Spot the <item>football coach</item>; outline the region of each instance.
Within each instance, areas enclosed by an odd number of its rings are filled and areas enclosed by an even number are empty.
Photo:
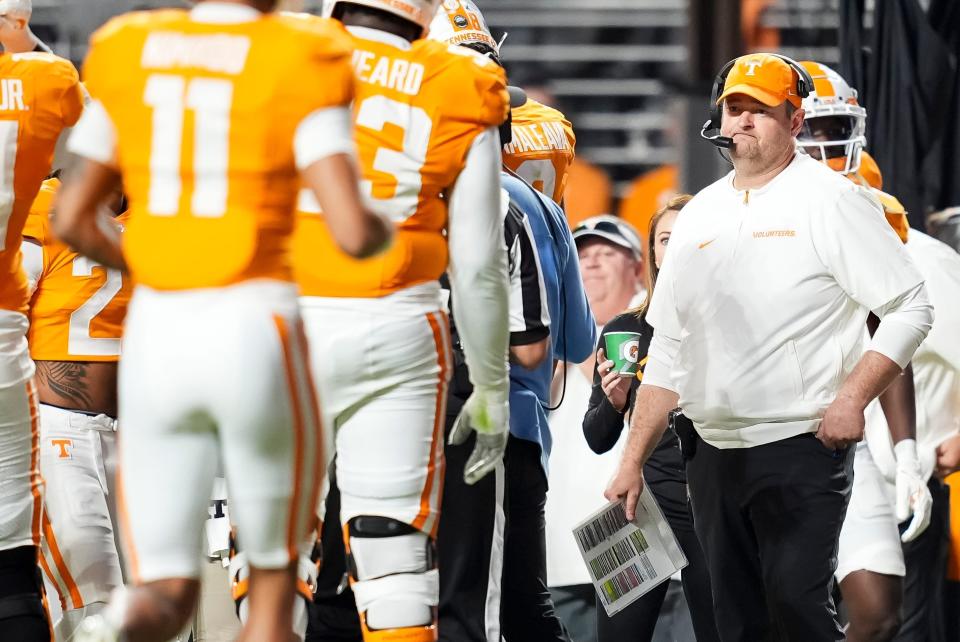
[[[641,467],[666,429],[669,411],[679,405],[684,413],[674,419],[684,452],[694,521],[709,567],[719,633],[724,642],[770,640],[815,641],[844,640],[831,596],[839,534],[851,489],[853,445],[864,437],[864,408],[898,376],[928,332],[934,319],[922,278],[871,195],[821,163],[797,151],[795,138],[803,124],[802,98],[813,89],[812,79],[798,63],[774,54],[751,54],[729,62],[714,82],[711,117],[700,134],[728,152],[734,170],[696,195],[678,218],[646,319],[655,329],[623,459],[605,494],[609,500],[624,499],[628,517],[633,515],[643,483]],[[865,320],[871,310],[882,320],[872,340],[865,337]]]

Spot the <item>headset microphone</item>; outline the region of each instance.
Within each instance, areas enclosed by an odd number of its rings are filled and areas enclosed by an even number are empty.
[[[713,123],[713,119],[709,119],[704,124],[700,131],[700,136],[712,144],[719,148],[730,149],[734,146],[734,140],[730,137],[721,136],[719,133],[711,136],[706,134],[706,132],[712,129],[717,129]]]

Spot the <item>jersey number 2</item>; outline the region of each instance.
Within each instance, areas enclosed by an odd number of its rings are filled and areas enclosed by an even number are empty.
[[[120,339],[94,337],[90,336],[90,325],[94,318],[101,313],[122,288],[122,275],[118,270],[106,268],[84,256],[78,256],[73,260],[72,273],[74,277],[88,277],[93,275],[94,267],[105,271],[106,277],[105,283],[86,301],[71,314],[69,323],[68,346],[68,353],[72,355],[107,356],[115,356],[120,354]]]

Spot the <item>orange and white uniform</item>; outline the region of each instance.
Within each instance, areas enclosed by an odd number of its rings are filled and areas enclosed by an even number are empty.
[[[860,152],[860,164],[858,169],[855,173],[847,174],[848,178],[869,189],[879,201],[883,209],[888,222],[904,243],[908,243],[909,221],[905,208],[895,196],[882,191],[883,183],[882,174],[876,162],[869,153],[864,150]]]
[[[120,424],[129,427],[119,448],[118,499],[128,567],[135,582],[200,576],[201,539],[183,536],[201,530],[219,460],[225,470],[234,521],[253,567],[281,569],[297,558],[312,527],[323,468],[319,412],[310,382],[288,248],[300,170],[329,155],[351,152],[349,105],[354,93],[347,35],[333,23],[309,23],[235,4],[202,3],[191,9],[134,13],[114,19],[94,34],[83,71],[93,101],[70,139],[70,150],[89,159],[118,168],[131,206],[123,237],[123,252],[135,283],[124,330],[124,354],[119,373]]]
[[[295,267],[315,378],[324,404],[325,425],[335,431],[338,482],[342,496],[341,521],[345,528],[356,517],[373,516],[409,524],[415,535],[375,540],[347,536],[348,549],[357,561],[360,579],[352,584],[365,625],[371,629],[397,628],[378,619],[378,600],[396,598],[412,600],[410,622],[430,622],[438,597],[436,570],[424,567],[422,538],[436,534],[443,475],[443,439],[447,382],[452,368],[446,305],[437,279],[450,269],[456,308],[473,312],[457,320],[474,383],[507,392],[505,349],[508,332],[506,260],[503,245],[499,126],[507,117],[508,99],[503,71],[490,60],[470,50],[422,39],[411,42],[378,30],[352,27],[357,85],[353,116],[363,186],[371,208],[395,221],[397,231],[392,248],[374,259],[355,261],[336,249],[316,204],[303,198],[294,243]]]
[[[57,639],[68,639],[81,619],[104,606],[112,590],[123,583],[109,505],[116,448],[116,420],[105,415],[94,415],[40,403],[40,461],[45,483],[41,565],[63,616],[55,628]],[[119,360],[122,325],[132,288],[129,277],[78,255],[51,233],[49,218],[59,181],[54,179],[43,182],[23,230],[24,267],[31,284],[29,344],[33,360],[55,361],[114,362]]]
[[[562,203],[567,181],[568,170],[574,160],[576,139],[572,125],[561,112],[528,98],[527,102],[511,111],[512,141],[503,147],[503,164],[557,203]]]
[[[904,576],[906,570],[894,499],[895,491],[892,487],[888,499],[885,479],[883,456],[888,454],[899,482],[915,485],[906,489],[916,503],[930,502],[929,492],[914,489],[925,481],[919,478],[919,464],[914,440],[902,440],[897,456],[909,474],[900,476],[888,427],[878,400],[873,400],[866,410],[866,438],[856,446],[852,492],[839,538],[836,578],[841,582],[851,573],[862,570],[885,575]],[[879,179],[879,170],[873,160],[862,149],[866,143],[865,128],[866,110],[858,104],[857,91],[832,69],[817,62],[803,61],[803,65],[814,80],[814,91],[804,98],[802,105],[806,115],[804,125],[798,138],[799,147],[870,193],[882,207],[887,221],[903,243],[907,243],[909,228],[904,208],[895,197],[885,193],[869,181]],[[904,533],[904,537],[915,537],[914,520]],[[921,270],[927,292],[931,291],[930,276]],[[910,460],[917,464],[914,472]],[[870,337],[864,328],[865,340]]]
[[[27,330],[28,283],[22,268],[21,235],[30,206],[51,166],[57,140],[63,130],[75,124],[83,109],[83,98],[77,73],[70,62],[50,54],[0,54],[0,152],[4,161],[0,164],[0,550],[39,543],[42,484],[38,469],[38,449],[37,410],[33,382],[34,366],[29,354],[25,335]]]

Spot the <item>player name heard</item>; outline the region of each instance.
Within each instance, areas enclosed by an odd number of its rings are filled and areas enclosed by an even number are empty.
[[[379,86],[409,95],[418,95],[422,84],[424,75],[424,65],[417,63],[412,63],[406,60],[381,56],[369,51],[358,49],[353,52],[353,64],[356,76],[362,82]]]

